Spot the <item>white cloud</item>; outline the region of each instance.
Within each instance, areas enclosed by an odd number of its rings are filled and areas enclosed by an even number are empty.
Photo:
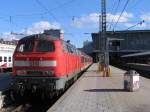
[[[43,33],[44,30],[53,29],[60,29],[61,27],[61,25],[60,24],[56,22],[52,23],[50,23],[47,21],[42,21],[34,23],[30,28],[29,28],[25,31],[26,30],[22,31],[28,35],[40,33]]]
[[[147,24],[145,23],[139,24],[137,25],[137,23],[125,23],[124,25],[129,28],[130,27],[134,26],[134,27],[139,28],[143,28],[147,27]],[[135,25],[136,25],[136,26],[135,26]]]
[[[92,13],[88,15],[84,15],[79,18],[77,18],[75,17],[72,23],[73,26],[79,28],[87,27],[88,26],[93,24],[95,24],[93,25],[98,24],[99,18],[99,14],[97,13]]]
[[[33,23],[30,27],[25,30],[24,29],[20,31],[21,33],[22,34],[22,33],[26,35],[30,35],[34,34],[43,33],[44,30],[53,29],[60,29],[61,27],[61,25],[60,24],[56,22],[50,23],[47,21],[38,21],[40,22]],[[24,36],[24,35],[15,35],[10,32],[6,32],[4,33],[3,33],[2,37],[6,40],[18,39]],[[20,34],[19,32],[18,34]]]
[[[11,32],[6,32],[2,34],[1,37],[5,40],[9,40],[18,39],[18,36],[16,35],[12,35]]]
[[[112,22],[113,19],[113,22],[117,22],[117,21],[120,22],[128,22],[130,18],[131,19],[135,16],[131,13],[124,12],[120,18],[119,21],[118,20],[118,19],[120,15],[120,13],[118,13],[114,15],[110,13],[107,14],[107,20],[108,22]]]
[[[90,26],[90,27],[93,26],[98,27],[99,21],[99,14],[97,13],[92,13],[88,15],[84,15],[79,18],[74,18],[72,24],[74,27],[80,28],[84,28]],[[135,16],[131,13],[124,12],[119,20],[119,22],[127,22]],[[110,13],[107,13],[107,22],[112,22],[113,19],[113,22],[117,22],[118,19],[120,15],[120,13],[118,13],[114,15]]]
[[[146,21],[150,21],[150,13],[146,13],[140,16],[141,19]]]

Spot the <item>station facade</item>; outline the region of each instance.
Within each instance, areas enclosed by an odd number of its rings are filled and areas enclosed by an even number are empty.
[[[106,34],[107,37],[109,42],[109,46],[110,60],[111,61],[115,59],[115,60],[120,58],[120,56],[127,54],[143,52],[150,51],[150,30],[134,30],[130,31],[126,30],[128,31],[114,31],[116,32],[107,31]],[[95,62],[99,61],[98,60],[98,55],[100,47],[99,38],[101,38],[101,32],[99,37],[99,33],[92,33],[92,39],[93,41],[83,46],[83,50],[88,54],[92,55]]]

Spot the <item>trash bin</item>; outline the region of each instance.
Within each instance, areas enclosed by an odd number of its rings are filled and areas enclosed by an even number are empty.
[[[140,85],[139,82],[139,73],[138,73],[134,70],[131,70],[127,71],[124,75],[124,89],[127,91],[137,91],[138,90]]]

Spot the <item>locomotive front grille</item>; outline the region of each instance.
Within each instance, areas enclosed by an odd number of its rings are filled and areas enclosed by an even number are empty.
[[[54,70],[17,70],[17,75],[20,76],[53,76],[54,74]]]
[[[44,73],[41,71],[37,71],[33,70],[35,71],[27,71],[27,74],[32,75],[42,75]]]

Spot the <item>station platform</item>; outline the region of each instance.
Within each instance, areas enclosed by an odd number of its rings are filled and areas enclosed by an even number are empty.
[[[124,91],[123,81],[123,76],[125,72],[125,71],[122,70],[111,66],[112,72],[112,77],[102,77],[100,73],[98,72],[97,71],[97,64],[93,64],[65,93],[47,112],[150,112],[150,99],[149,95],[150,89],[150,79],[145,79],[147,78],[140,77],[140,88],[138,91],[134,92],[128,92]]]

